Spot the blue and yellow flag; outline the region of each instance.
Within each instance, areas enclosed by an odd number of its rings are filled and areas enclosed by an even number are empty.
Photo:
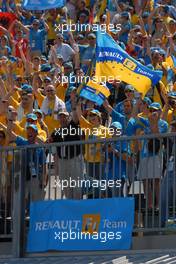
[[[101,105],[102,105],[104,101],[108,96],[109,98],[110,93],[109,89],[105,86],[98,83],[94,80],[90,80],[87,84],[87,85],[83,87],[80,93],[80,97],[82,97],[95,103],[100,106]]]
[[[96,59],[96,72],[95,74],[97,79],[100,80],[106,76],[107,83],[110,77],[112,81],[112,76],[116,80],[120,80],[132,85],[136,90],[145,95],[152,85],[156,85],[162,77],[162,71],[154,71],[143,65],[134,59],[130,56],[115,42],[111,36],[106,33],[97,32],[97,36]]]
[[[171,68],[176,75],[176,57],[173,55],[172,55],[166,58],[166,62]]]

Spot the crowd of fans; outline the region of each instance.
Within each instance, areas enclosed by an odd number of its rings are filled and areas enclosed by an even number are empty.
[[[176,131],[176,67],[172,60],[176,53],[176,0],[160,0],[156,6],[155,1],[109,0],[105,9],[100,14],[101,6],[104,1],[68,0],[63,8],[45,11],[27,11],[22,8],[21,1],[8,0],[0,2],[0,10],[5,13],[10,13],[15,17],[10,24],[0,20],[0,147],[36,144],[40,144],[37,154],[35,153],[32,161],[28,159],[27,179],[41,173],[40,169],[46,162],[46,153],[41,148],[42,144],[48,143],[89,139],[97,139],[115,137],[163,133]],[[115,145],[110,144],[100,150],[100,144],[89,144],[85,146],[84,156],[80,147],[67,147],[63,153],[61,147],[57,149],[57,158],[60,179],[67,179],[71,176],[74,180],[85,173],[85,168],[79,164],[86,163],[86,176],[98,179],[104,170],[103,158],[108,161],[108,179],[125,179],[129,177],[126,171],[126,162],[133,172],[135,169],[137,178],[142,179],[145,187],[146,180],[155,179],[156,207],[159,208],[159,197],[160,179],[163,172],[163,167],[160,154],[161,146],[156,143],[154,149],[152,144],[145,141],[140,144],[129,145],[125,143],[121,144],[117,141]],[[115,80],[106,84],[112,94],[100,107],[88,100],[79,97],[79,92],[83,76],[89,72],[93,75],[95,66],[96,34],[91,28],[94,18],[99,13],[96,23],[105,25],[110,14],[110,23],[117,27],[109,33],[115,41],[132,57],[151,69],[160,69],[163,73],[162,79],[156,86],[152,87],[144,97],[129,84]],[[1,156],[1,180],[3,176],[3,168],[10,168],[12,160]],[[55,130],[73,127],[77,130],[75,135],[68,134],[63,136]],[[81,198],[81,193],[79,187],[72,195],[71,188],[64,193],[67,198]],[[137,153],[139,158],[137,169],[129,163]],[[83,129],[88,128],[90,133],[79,135],[78,131],[80,127]],[[110,127],[115,128],[113,136],[105,132]],[[47,173],[42,170],[46,177],[42,178],[44,187],[47,185]],[[152,209],[152,195],[149,195],[148,207]],[[92,129],[97,128],[97,134],[91,134]],[[170,143],[171,155],[176,155]],[[40,199],[38,189],[36,195],[35,199]],[[70,30],[71,25],[75,25],[74,30]],[[33,182],[34,187],[41,184]],[[152,160],[155,155],[154,166]],[[120,150],[123,156],[118,155]],[[174,173],[174,168],[170,171]],[[109,196],[113,195],[109,191]],[[120,26],[121,30],[116,29]]]

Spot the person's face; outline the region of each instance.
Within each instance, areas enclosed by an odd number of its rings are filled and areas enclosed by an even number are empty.
[[[126,115],[131,114],[132,110],[132,103],[129,101],[125,102],[124,103],[124,112]]]
[[[148,119],[149,118],[152,122],[156,122],[154,121],[157,120],[160,118],[160,114],[161,114],[160,110],[154,109],[149,109]]]
[[[96,43],[96,39],[92,37],[89,37],[88,40],[89,45],[92,47],[94,47]]]
[[[41,120],[42,119],[42,115],[41,114],[36,112],[35,114],[36,114],[38,120]]]
[[[63,37],[62,36],[58,36],[56,39],[56,44],[59,45],[63,43]]]
[[[44,88],[51,84],[51,81],[46,79],[43,81],[43,86]]]
[[[36,58],[34,58],[33,61],[34,66],[37,66],[37,68],[40,64],[40,60]]]
[[[91,124],[96,127],[100,125],[100,120],[99,116],[98,116],[94,114],[90,113],[88,117]]]
[[[171,132],[175,133],[176,131],[176,124],[172,124],[174,125],[171,125]]]
[[[158,53],[154,53],[152,57],[152,59],[154,63],[158,63],[162,62],[162,56]]]
[[[28,123],[36,125],[37,124],[37,120],[34,120],[30,118],[29,118],[25,121]]]
[[[30,102],[32,99],[30,95],[28,94],[22,94],[21,99],[21,103],[23,108],[27,108],[30,104]]]
[[[131,99],[135,98],[134,97],[134,92],[130,90],[125,90],[125,94],[126,98]]]
[[[48,85],[47,87],[46,85],[45,91],[46,95],[49,100],[53,100],[55,97],[56,92],[54,86],[50,85]]]
[[[79,21],[81,24],[86,23],[87,19],[87,16],[82,15],[79,17]]]
[[[156,19],[155,25],[157,30],[164,28],[163,27],[163,21],[160,19]]]
[[[6,113],[7,111],[8,105],[8,101],[4,100],[1,101],[0,99],[0,114]]]
[[[33,25],[33,29],[37,31],[39,28],[39,23],[38,22],[34,22]]]
[[[3,145],[5,141],[5,137],[4,133],[0,131],[0,145],[2,146]]]
[[[176,22],[175,24],[172,20],[169,24],[169,30],[174,33],[176,32]]]
[[[68,119],[69,119],[67,115],[63,114],[59,114],[61,115],[58,115],[58,119],[62,128],[65,127],[67,127],[68,123]]]
[[[32,128],[27,128],[27,138],[30,144],[36,143],[35,142],[37,136],[37,132]]]
[[[3,36],[1,39],[1,46],[3,46],[3,47],[7,45],[7,42],[5,38]]]
[[[142,45],[142,34],[137,34],[134,38],[135,45],[136,44]]]

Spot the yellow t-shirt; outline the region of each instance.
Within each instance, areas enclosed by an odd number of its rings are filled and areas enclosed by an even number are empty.
[[[58,97],[59,98],[63,101],[65,102],[65,97],[68,86],[68,85],[66,82],[65,84],[61,85],[63,84],[59,84],[56,88],[56,94]]]
[[[86,140],[91,139],[98,139],[109,138],[111,137],[109,133],[108,132],[108,128],[101,125],[99,127],[95,127],[82,116],[80,122],[80,124],[81,130],[82,128],[85,133],[85,138]],[[102,148],[101,150],[102,145],[101,143],[98,143],[94,144],[86,144],[85,149],[85,160],[88,162],[103,162],[104,160],[104,158],[102,154],[103,153]]]
[[[49,134],[51,134],[54,130],[55,129],[60,127],[60,125],[59,121],[54,119],[54,117],[50,116],[45,116],[44,119],[44,121],[48,128]]]

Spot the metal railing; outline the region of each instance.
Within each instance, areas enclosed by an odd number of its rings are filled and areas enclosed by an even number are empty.
[[[129,137],[120,137],[108,139],[83,141],[68,142],[53,144],[33,145],[18,147],[11,147],[0,149],[0,237],[9,237],[13,239],[13,249],[14,255],[19,256],[24,253],[27,230],[29,225],[29,206],[31,201],[41,200],[70,199],[90,199],[118,197],[126,197],[131,196],[135,197],[135,216],[134,235],[145,235],[145,233],[155,233],[174,230],[176,224],[175,220],[176,216],[176,138],[176,133],[168,133],[170,134],[141,136]]]

